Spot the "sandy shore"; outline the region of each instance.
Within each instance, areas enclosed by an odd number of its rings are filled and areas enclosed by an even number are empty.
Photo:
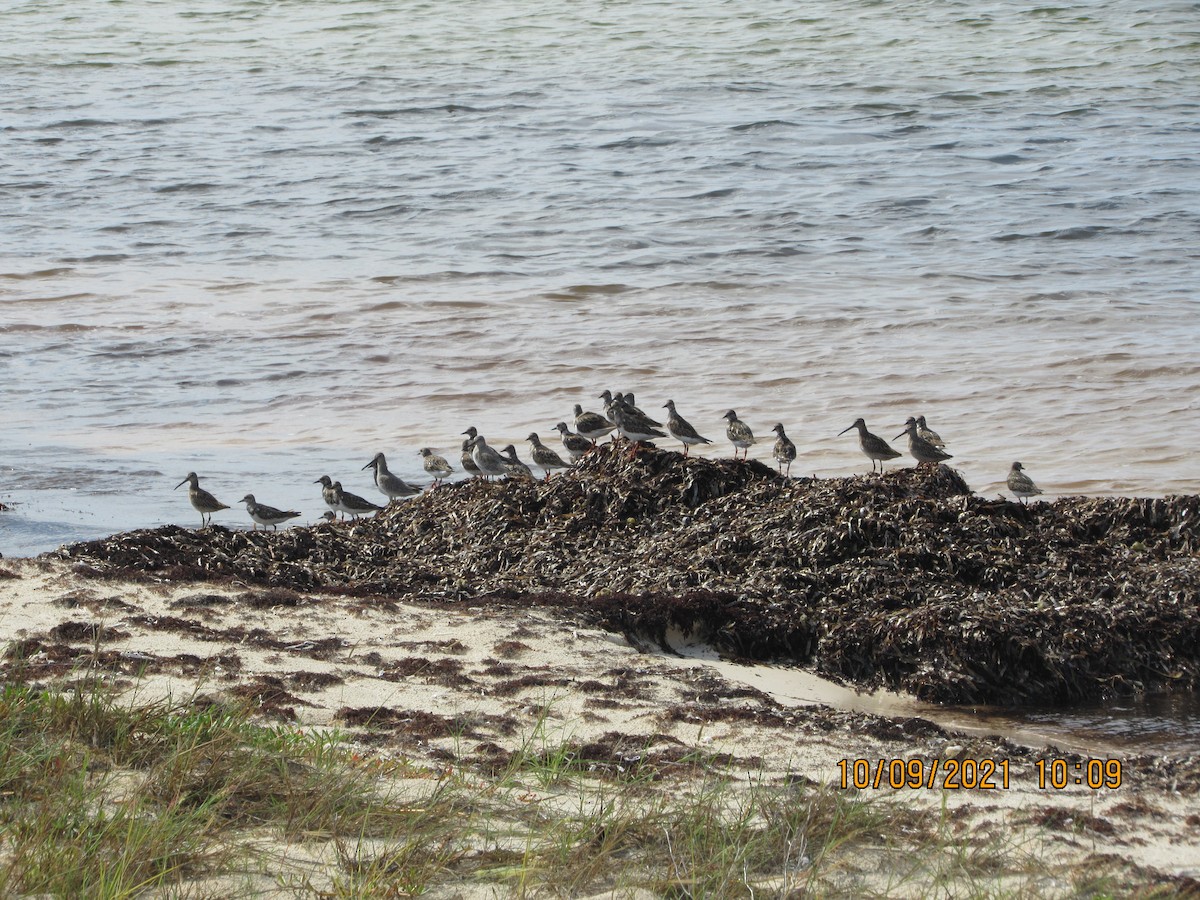
[[[1001,831],[1018,834],[1040,855],[1070,864],[1117,863],[1188,890],[1200,888],[1200,821],[1200,759],[1120,756],[1121,787],[1039,789],[1039,768],[1061,759],[1071,774],[1084,758],[1054,747],[1023,746],[1002,738],[956,733],[919,718],[888,718],[771,694],[779,671],[649,652],[558,609],[519,609],[494,602],[481,606],[306,593],[226,583],[125,582],[88,577],[62,561],[4,559],[0,590],[6,678],[57,686],[96,672],[135,699],[233,695],[250,701],[264,719],[317,728],[337,727],[370,752],[487,768],[540,727],[553,740],[586,743],[600,766],[633,766],[679,758],[694,749],[727,754],[731,770],[748,778],[800,778],[840,785],[845,770],[852,781],[854,760],[867,760],[873,774],[878,760],[919,760],[924,772],[955,759],[997,764],[996,790],[912,789],[897,791],[918,804],[945,808],[962,833],[986,838]],[[886,785],[863,794],[893,793]]]

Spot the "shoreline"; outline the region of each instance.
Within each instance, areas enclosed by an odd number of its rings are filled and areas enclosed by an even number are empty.
[[[1190,690],[1200,684],[1200,497],[1189,495],[1162,500],[1070,498],[1030,505],[979,497],[948,467],[902,469],[876,477],[784,480],[762,463],[696,459],[648,448],[631,458],[611,445],[598,448],[570,471],[549,481],[457,482],[353,523],[297,527],[275,532],[165,526],[62,547],[51,556],[89,566],[98,577],[240,580],[286,588],[585,610],[595,624],[669,650],[667,631],[694,635],[730,657],[808,665],[829,680],[868,690],[885,688],[941,704],[1003,706],[1054,705],[1162,690]]]
[[[1035,507],[978,498],[951,469],[902,470],[876,478],[784,482],[762,464],[696,460],[649,449],[632,458],[606,448],[550,482],[457,483],[358,522],[253,532],[167,526],[70,546],[32,560],[0,560],[0,611],[9,626],[3,668],[8,680],[54,689],[103,682],[131,701],[245,702],[260,722],[329,735],[372,757],[478,773],[497,772],[532,739],[557,742],[589,772],[679,771],[679,761],[702,753],[738,784],[809,784],[871,802],[897,801],[954,822],[954,833],[969,844],[1011,833],[1064,871],[1110,870],[1122,885],[1200,891],[1200,755],[1120,751],[1091,758],[1063,742],[1015,741],[986,728],[943,727],[934,715],[889,715],[791,699],[779,684],[795,662],[847,689],[926,687],[922,703],[1004,690],[1033,697],[1102,682],[1128,690],[1169,651],[1175,684],[1192,684],[1200,660],[1174,651],[1200,624],[1193,608],[1161,597],[1200,580],[1194,496],[1165,501],[1064,500]],[[854,784],[859,774],[914,771],[930,776],[922,787]],[[980,774],[988,766],[990,789],[945,783],[947,772]],[[1120,783],[1086,782],[1112,761]],[[1058,680],[1026,677],[1056,660]],[[1011,642],[1036,626],[1038,642]]]

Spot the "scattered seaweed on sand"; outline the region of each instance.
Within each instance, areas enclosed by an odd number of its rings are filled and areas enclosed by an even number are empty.
[[[1194,688],[1200,679],[1200,496],[1153,499],[1075,497],[1028,505],[974,495],[954,469],[928,465],[875,475],[823,480],[782,478],[761,463],[692,458],[648,447],[631,457],[625,449],[605,444],[550,482],[472,480],[449,485],[363,521],[265,532],[163,527],[65,547],[56,552],[88,575],[182,580],[239,580],[270,588],[477,605],[562,607],[607,628],[669,647],[671,632],[692,633],[741,658],[786,660],[813,665],[825,675],[864,686],[890,686],[935,701],[967,703],[1059,702],[1164,687]]]

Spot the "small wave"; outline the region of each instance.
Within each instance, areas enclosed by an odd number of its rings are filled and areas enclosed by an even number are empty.
[[[19,323],[17,324],[0,326],[0,333],[76,333],[94,331],[99,327],[80,323],[63,323],[50,326],[46,326],[28,323]]]
[[[80,263],[106,263],[123,262],[133,258],[128,254],[100,254],[84,257],[65,257],[62,261],[73,264]]]
[[[83,118],[83,119],[62,120],[43,127],[48,130],[57,129],[93,128],[94,127],[112,127],[118,124],[113,121]]]
[[[652,137],[644,136],[626,138],[621,140],[600,144],[597,149],[606,150],[612,150],[646,148],[655,148],[671,146],[680,142],[673,138]]]
[[[769,119],[731,126],[729,130],[735,132],[744,132],[774,128],[793,128],[798,127],[797,123],[786,120],[776,119]]]
[[[389,204],[384,206],[368,209],[357,209],[343,210],[337,214],[340,219],[372,219],[388,217],[410,213],[415,211],[414,207],[403,204]],[[333,204],[343,202],[333,200]]]
[[[180,193],[205,192],[218,189],[222,186],[214,183],[200,182],[183,182],[156,188],[152,192],[161,194]]]
[[[346,111],[341,115],[352,118],[392,118],[409,115],[421,115],[435,113],[474,113],[487,111],[470,106],[454,104],[442,104],[425,107],[413,106],[408,107],[367,109],[354,109]]]
[[[380,135],[365,140],[364,143],[369,146],[389,146],[420,142],[424,142],[426,138],[418,135],[414,135],[394,138]]]
[[[998,242],[1008,242],[1032,239],[1070,240],[1085,240],[1111,233],[1123,234],[1127,233],[1126,229],[1118,229],[1108,226],[1074,226],[1069,228],[1049,230],[1033,233],[1014,232],[997,236],[992,239]]]
[[[31,272],[22,272],[0,273],[0,279],[13,280],[32,280],[44,278],[50,278],[65,275],[73,274],[74,270],[68,267],[58,267],[56,268],[44,269]]]
[[[405,310],[413,308],[414,304],[408,301],[403,301],[393,300],[383,302],[366,307],[366,312],[370,313],[391,311],[394,310]]]
[[[739,188],[722,188],[687,196],[683,199],[691,200],[718,199],[728,197],[739,193]]]

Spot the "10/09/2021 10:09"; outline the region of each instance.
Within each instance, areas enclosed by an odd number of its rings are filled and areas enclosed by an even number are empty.
[[[945,760],[844,758],[838,761],[842,789],[890,788],[895,789],[916,788],[952,790],[1007,790],[1010,786],[1009,760],[1003,759],[949,759]],[[1121,788],[1123,780],[1122,760],[1117,759],[1073,759],[1057,758],[1035,760],[1039,789],[1061,790],[1073,786],[1097,790]]]

